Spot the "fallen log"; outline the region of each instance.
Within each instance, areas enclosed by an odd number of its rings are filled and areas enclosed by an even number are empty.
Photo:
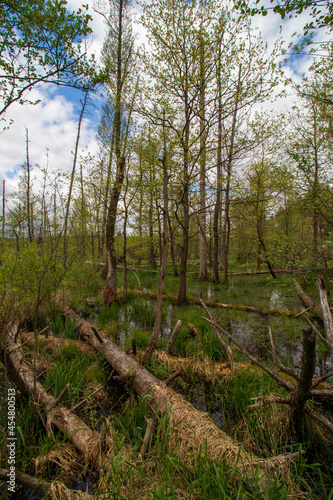
[[[99,354],[103,356],[120,376],[129,374],[132,378],[132,387],[140,396],[146,396],[149,403],[155,410],[167,416],[170,423],[169,446],[176,447],[182,458],[192,459],[199,449],[205,450],[206,457],[216,461],[225,461],[245,477],[249,479],[258,478],[259,486],[264,491],[273,468],[271,459],[263,460],[246,451],[215,425],[208,415],[199,411],[190,403],[150,373],[109,339],[102,331],[97,332],[95,327],[81,318],[71,309],[65,306],[64,313],[65,317],[76,321],[77,330],[80,337],[94,347]],[[275,463],[280,463],[286,461],[282,455]]]
[[[16,469],[15,472],[15,482],[17,482],[29,489],[42,495],[46,498],[48,497],[51,500],[87,500],[92,499],[92,496],[80,491],[74,491],[69,489],[62,483],[55,481],[51,483],[37,478],[22,472]],[[7,469],[0,469],[0,480],[7,481],[9,477],[10,471]]]
[[[256,313],[264,315],[268,314],[272,314],[283,315],[289,317],[296,317],[300,313],[296,311],[281,310],[279,309],[259,309],[255,307],[236,304],[227,304],[218,302],[214,302],[203,300],[204,304],[210,307],[215,308],[222,308],[242,310]],[[134,294],[146,296],[153,298],[158,298],[156,293],[137,290],[134,291]],[[191,299],[187,301],[187,304],[192,305],[202,305],[198,299]],[[163,298],[170,300],[174,302],[179,302],[176,296],[167,295],[163,295]]]
[[[56,426],[61,432],[67,434],[68,438],[85,457],[87,460],[97,460],[100,453],[100,437],[98,433],[92,430],[78,417],[71,411],[61,404],[51,395],[47,391],[42,384],[36,381],[36,391],[34,391],[34,374],[32,370],[25,360],[21,347],[21,343],[18,338],[14,343],[15,335],[14,329],[10,329],[6,341],[1,349],[1,357],[3,361],[6,356],[6,363],[7,371],[12,381],[25,393],[29,393],[37,404],[41,405],[46,417],[46,428],[49,436],[52,436],[52,425]]]

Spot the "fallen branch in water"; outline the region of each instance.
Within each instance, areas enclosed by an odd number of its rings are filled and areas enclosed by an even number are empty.
[[[242,305],[219,303],[221,302],[215,302],[207,301],[203,300],[204,304],[209,307],[216,308],[222,308],[242,310],[256,313],[264,315],[269,314],[283,315],[289,317],[295,317],[300,313],[296,311],[291,311],[276,309],[259,309],[255,307]],[[138,295],[148,296],[152,298],[158,298],[156,293],[137,290],[134,290],[134,293]],[[163,295],[163,298],[178,303],[179,301],[176,296],[167,295]],[[202,305],[199,299],[192,299],[187,301],[187,304],[192,305]]]

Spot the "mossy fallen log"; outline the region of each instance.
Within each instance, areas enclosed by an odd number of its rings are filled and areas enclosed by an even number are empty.
[[[131,386],[140,396],[146,396],[148,401],[153,408],[166,415],[170,423],[169,446],[178,450],[180,458],[193,460],[199,450],[205,450],[206,457],[217,462],[225,461],[230,465],[243,477],[252,480],[255,476],[258,480],[260,489],[264,490],[271,475],[276,471],[276,467],[287,460],[284,456],[271,459],[261,459],[246,451],[228,435],[218,428],[207,414],[199,411],[190,403],[154,376],[139,364],[136,360],[129,356],[119,347],[110,340],[104,333],[83,319],[66,306],[63,313],[68,319],[76,321],[77,330],[80,337],[94,347],[99,354],[103,356],[118,374],[122,376],[131,376]]]

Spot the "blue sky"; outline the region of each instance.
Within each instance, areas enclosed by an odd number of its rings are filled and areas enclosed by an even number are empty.
[[[49,151],[49,170],[56,170],[69,171],[72,166],[72,154],[75,144],[77,129],[77,122],[81,107],[82,92],[76,90],[62,87],[50,86],[45,86],[32,91],[32,96],[41,99],[41,103],[35,106],[14,104],[9,108],[8,119],[14,119],[13,125],[0,135],[0,194],[2,189],[2,180],[6,178],[6,193],[14,190],[18,180],[19,167],[25,160],[25,125],[29,130],[29,142],[31,164],[37,163],[43,166],[46,162],[46,151]],[[292,33],[296,31],[300,32],[308,18],[306,13],[290,21],[286,20],[282,22],[280,16],[269,13],[267,17],[255,16],[252,20],[252,24],[258,27],[262,33],[263,38],[270,48],[279,35],[280,25],[283,25],[282,37],[290,42]],[[95,106],[89,106],[82,127],[80,145],[82,151],[88,151],[93,155],[97,153],[98,147],[96,140],[96,134],[100,116],[101,99],[94,98]],[[90,51],[95,53],[98,59],[103,43],[105,31],[103,19],[98,14],[94,14],[92,26],[94,32],[90,39]],[[295,79],[299,75],[305,75],[310,63],[310,58],[298,56],[292,56],[289,60],[286,67],[286,76]],[[69,7],[75,9],[80,8],[81,0],[68,0]],[[144,40],[144,33],[141,27],[139,34],[139,41]],[[280,107],[288,105],[288,100],[274,105]],[[93,13],[93,0],[89,0],[90,8],[90,13]]]

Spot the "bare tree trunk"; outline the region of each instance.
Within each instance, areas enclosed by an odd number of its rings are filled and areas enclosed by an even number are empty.
[[[64,315],[71,319],[76,319],[77,329],[82,338],[92,345],[97,352],[104,357],[119,374],[131,379],[133,389],[142,396],[150,395],[147,400],[153,407],[158,409],[161,413],[165,411],[170,423],[170,432],[167,444],[171,447],[182,443],[182,453],[180,458],[185,459],[187,454],[191,455],[200,449],[204,449],[207,458],[218,462],[225,460],[249,480],[255,475],[259,481],[259,486],[261,490],[265,489],[270,474],[284,462],[290,459],[288,455],[266,460],[257,457],[247,452],[221,430],[217,428],[208,415],[197,410],[180,395],[176,393],[164,383],[160,381],[146,370],[131,357],[127,355],[107,337],[100,331],[82,319],[69,309],[65,309]]]
[[[29,141],[28,128],[26,128],[26,156],[27,178],[27,183],[26,202],[27,206],[26,210],[27,214],[27,219],[28,233],[29,241],[32,242],[33,238],[31,223],[32,223],[31,214],[30,193],[31,189],[30,182],[30,169],[29,148]]]
[[[218,126],[217,149],[216,181],[216,200],[214,208],[213,229],[214,246],[213,255],[213,283],[219,283],[219,245],[220,241],[219,226],[219,222],[221,219],[221,205],[222,183],[222,99],[221,76],[221,46],[219,43],[219,49],[218,51],[219,55],[217,63],[217,82],[218,90],[217,88],[218,98]]]
[[[68,243],[67,238],[68,220],[69,216],[71,199],[74,181],[75,172],[77,160],[79,145],[80,136],[82,121],[88,97],[88,89],[85,93],[80,115],[79,119],[78,126],[74,155],[73,164],[70,181],[69,191],[67,200],[65,216],[63,234],[63,264],[65,268],[67,263],[68,257]]]
[[[167,263],[168,245],[169,236],[168,231],[168,180],[167,157],[165,130],[165,116],[163,112],[163,137],[164,145],[163,168],[163,244],[161,256],[161,264],[158,287],[155,320],[152,334],[143,358],[143,364],[149,363],[152,355],[156,347],[157,341],[160,334],[161,326],[162,305],[163,301],[164,280]]]
[[[200,45],[200,192],[199,215],[200,237],[199,246],[200,244],[200,260],[199,281],[207,281],[207,249],[206,226],[206,134],[207,136],[205,118],[205,85],[206,87],[205,78],[206,74],[205,67],[205,58],[204,41],[201,36]]]
[[[298,420],[301,415],[304,415],[304,408],[307,401],[310,397],[310,388],[311,390],[313,376],[315,372],[316,362],[316,333],[311,329],[307,330],[303,330],[303,341],[302,345],[301,368],[299,378],[296,388],[291,398],[292,402],[291,404],[294,412],[295,418],[293,418]]]
[[[106,284],[106,288],[104,296],[104,303],[107,305],[119,300],[117,289],[117,260],[115,248],[115,231],[117,212],[117,207],[124,178],[125,168],[125,159],[123,156],[117,165],[117,170],[115,182],[113,188],[110,202],[108,210],[108,214],[106,232],[106,241],[108,256],[108,271]]]
[[[225,200],[225,213],[222,237],[222,265],[224,272],[224,279],[225,283],[228,283],[228,255],[229,251],[230,229],[230,188],[232,164],[233,160],[236,128],[238,108],[240,96],[239,95],[241,80],[241,64],[239,68],[235,102],[235,106],[233,114],[231,131],[230,142],[226,165],[226,177]]]
[[[5,196],[5,180],[3,180],[3,184],[2,203],[2,242],[4,246],[5,236],[5,207],[6,203]]]

